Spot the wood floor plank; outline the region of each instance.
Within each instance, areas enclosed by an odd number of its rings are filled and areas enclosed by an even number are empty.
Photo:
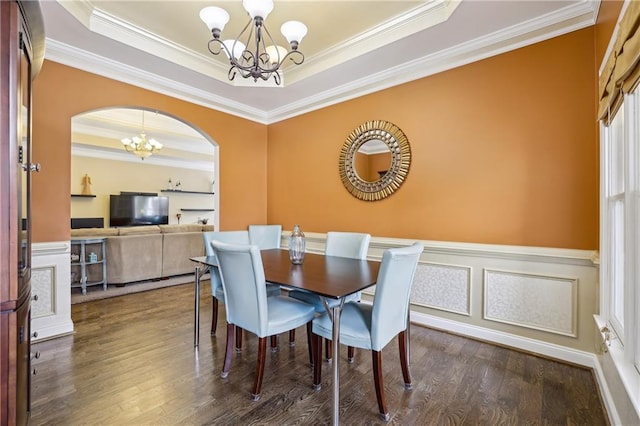
[[[72,305],[75,334],[32,345],[43,355],[33,363],[38,372],[32,379],[32,412],[30,425],[207,425],[266,424],[325,425],[331,423],[332,409],[331,363],[323,362],[322,388],[318,391],[312,388],[312,370],[309,364],[304,327],[297,329],[297,345],[289,348],[287,336],[281,336],[278,351],[267,353],[261,400],[252,402],[250,395],[256,368],[257,337],[245,332],[242,351],[234,354],[228,379],[220,378],[226,342],[224,307],[219,310],[219,336],[209,337],[211,306],[210,287],[207,282],[202,288],[200,349],[193,349],[193,285],[189,284]],[[383,376],[391,419],[388,424],[455,425],[541,424],[560,425],[608,425],[591,370],[414,325],[411,331],[411,371],[414,389],[405,391],[399,359],[397,340],[392,341],[383,351]],[[371,356],[368,351],[357,350],[354,364],[346,364],[346,348],[341,347],[341,419],[343,424],[384,425],[379,418],[373,381]]]

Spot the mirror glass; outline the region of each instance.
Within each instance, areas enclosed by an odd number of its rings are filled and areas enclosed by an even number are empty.
[[[367,182],[374,182],[380,179],[389,171],[391,164],[391,152],[388,146],[382,140],[370,140],[365,143],[359,148],[354,157],[354,167],[358,176],[363,180]]]
[[[389,196],[399,188],[404,181],[408,173],[411,160],[411,152],[407,137],[400,129],[392,123],[381,120],[375,120],[366,122],[354,130],[349,136],[343,145],[339,161],[339,173],[344,186],[356,198],[367,201],[378,201]]]

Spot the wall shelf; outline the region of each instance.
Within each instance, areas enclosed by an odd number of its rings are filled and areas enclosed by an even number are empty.
[[[184,212],[210,212],[215,210],[213,209],[202,209],[184,208],[179,209]]]
[[[72,198],[73,197],[90,198],[95,198],[96,196],[97,195],[88,194],[90,195],[84,194],[70,194]]]
[[[214,195],[214,192],[191,191],[185,190],[176,190],[166,189],[162,189],[161,192],[166,193],[178,193],[197,194],[203,194]]]

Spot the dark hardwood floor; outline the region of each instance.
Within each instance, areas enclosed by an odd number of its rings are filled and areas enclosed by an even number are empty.
[[[76,331],[74,335],[34,344],[33,348],[43,355],[33,363],[38,373],[32,378],[32,414],[30,425],[125,425],[330,424],[332,409],[331,366],[324,361],[322,390],[312,390],[312,370],[309,365],[304,327],[297,330],[297,346],[289,347],[286,336],[282,336],[278,352],[268,353],[261,399],[252,403],[250,393],[254,377],[257,348],[255,336],[245,333],[243,352],[235,354],[229,378],[220,378],[224,355],[226,331],[223,308],[220,314],[217,338],[209,336],[211,300],[207,281],[202,296],[200,350],[193,349],[193,286],[189,284],[74,305],[72,315]],[[423,425],[604,425],[608,423],[591,371],[508,349],[413,325],[411,336],[413,391],[404,391],[396,340],[392,341],[383,351],[384,378],[392,424]],[[346,350],[343,346],[341,360],[341,424],[385,424],[378,418],[370,352],[358,350],[354,364],[346,364]]]

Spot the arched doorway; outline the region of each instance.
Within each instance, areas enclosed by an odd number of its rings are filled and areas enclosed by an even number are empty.
[[[209,223],[219,230],[219,194],[218,177],[219,165],[218,144],[210,137],[178,117],[160,111],[143,108],[114,107],[86,112],[73,117],[71,125],[71,180],[70,184],[72,221],[79,218],[104,218],[104,226],[109,226],[109,195],[124,192],[158,193],[169,198],[169,223]],[[142,159],[124,149],[121,139],[139,135],[144,130],[148,138],[154,138],[163,145],[162,149],[149,157]],[[92,197],[82,193],[88,176],[90,180]]]

